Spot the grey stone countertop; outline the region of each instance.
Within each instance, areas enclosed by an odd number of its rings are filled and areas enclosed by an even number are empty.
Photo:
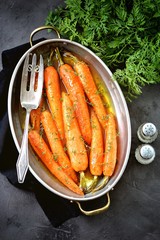
[[[98,240],[160,240],[160,234],[160,146],[160,140],[159,135],[152,145],[155,149],[156,155],[155,160],[149,165],[142,165],[135,160],[135,150],[141,144],[137,137],[137,130],[140,125],[145,122],[153,122],[160,132],[160,102],[159,85],[151,85],[143,88],[141,96],[136,99],[131,103],[127,103],[131,119],[132,135],[132,140],[130,156],[126,169],[121,179],[110,194],[111,200],[111,207],[105,212],[96,216],[88,217],[80,213],[77,209],[77,205],[54,195],[47,190],[36,181],[32,175],[28,173],[25,184],[20,186],[12,180],[15,179],[15,166],[12,162],[11,167],[7,169],[8,164],[13,158],[18,156],[17,152],[7,126],[5,131],[4,127],[7,120],[7,114],[1,115],[0,123],[1,139],[3,136],[3,132],[6,131],[8,135],[8,142],[0,142],[0,156],[4,156],[0,160],[0,239],[5,240],[13,240],[18,239],[31,240],[35,239],[44,240],[56,239],[61,240],[69,239],[78,240],[83,239]],[[57,6],[64,3],[64,1],[38,0],[27,1],[23,0],[0,0],[0,53],[28,42],[30,33],[39,26],[44,25],[48,12]],[[0,65],[1,71],[3,68],[1,60]],[[6,155],[2,154],[4,147]]]

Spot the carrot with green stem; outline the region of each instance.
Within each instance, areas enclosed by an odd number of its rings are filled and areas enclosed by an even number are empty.
[[[74,181],[65,173],[60,165],[55,162],[57,161],[54,160],[52,152],[49,149],[47,145],[40,134],[36,131],[35,130],[31,130],[29,133],[28,138],[29,136],[29,141],[32,147],[38,156],[51,173],[62,183],[68,188],[75,193],[80,195],[83,196],[84,194],[82,191]]]
[[[76,174],[72,167],[69,159],[67,155],[64,150],[59,134],[54,121],[50,112],[46,110],[41,113],[41,119],[42,125],[44,129],[50,147],[52,151],[54,160],[60,165],[66,174],[70,177],[77,183],[78,181],[77,175]]]
[[[61,58],[60,53],[58,48],[57,47],[56,52],[59,63],[59,73],[65,86],[67,90],[70,95],[71,100],[72,100],[76,115],[78,122],[82,135],[83,138],[88,145],[90,145],[91,141],[91,128],[89,111],[85,96],[85,94],[81,83],[80,82],[79,78],[73,69],[69,64],[64,64]]]
[[[70,158],[71,164],[73,168],[76,172],[81,172],[86,170],[88,166],[88,158],[86,149],[84,141],[81,134],[80,130],[75,114],[74,110],[73,105],[68,95],[68,94],[63,92],[62,94],[63,100],[62,105],[63,113],[64,125],[66,141],[67,150]]]
[[[66,51],[65,56],[72,58],[74,62],[73,67],[79,77],[80,80],[84,90],[100,122],[103,128],[105,129],[107,122],[107,112],[104,106],[103,102],[99,93],[98,94],[98,90],[91,72],[88,66],[84,61],[80,61],[77,57],[73,55],[69,52],[67,52]]]
[[[57,71],[53,66],[49,66],[45,68],[44,73],[44,79],[45,89],[47,97],[49,104],[50,109],[54,120],[56,124],[58,130],[62,141],[64,144],[64,129],[62,113],[61,94],[59,76]]]

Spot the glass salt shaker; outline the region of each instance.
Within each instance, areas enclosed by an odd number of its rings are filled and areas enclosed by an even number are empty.
[[[145,123],[141,125],[140,125],[139,129],[138,127],[137,135],[140,141],[144,143],[150,143],[152,142],[156,140],[154,139],[156,139],[158,135],[158,131],[156,127],[153,123]]]

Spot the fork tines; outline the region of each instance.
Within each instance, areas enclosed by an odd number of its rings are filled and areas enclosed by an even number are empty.
[[[37,108],[40,102],[41,97],[42,93],[43,83],[43,70],[44,68],[43,63],[43,59],[42,55],[40,55],[38,65],[37,62],[37,57],[35,53],[32,56],[32,53],[28,53],[24,62],[23,72],[22,73],[20,97],[21,102],[23,105],[23,102],[27,100],[28,101],[32,99],[33,101],[34,99],[34,108]],[[31,64],[30,62],[31,60]]]

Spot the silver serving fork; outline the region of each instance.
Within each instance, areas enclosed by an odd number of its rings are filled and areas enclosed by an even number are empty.
[[[18,180],[19,183],[23,183],[29,166],[28,149],[28,129],[29,125],[30,113],[32,109],[37,109],[40,103],[42,92],[44,77],[43,78],[44,70],[43,58],[40,54],[39,66],[36,62],[37,58],[36,54],[33,54],[29,53],[26,57],[23,68],[21,83],[20,98],[20,102],[22,107],[26,109],[26,116],[24,129],[22,141],[18,159],[16,164]],[[35,82],[36,74],[38,74],[37,88],[35,90]],[[32,61],[31,65],[29,62],[32,55]]]

